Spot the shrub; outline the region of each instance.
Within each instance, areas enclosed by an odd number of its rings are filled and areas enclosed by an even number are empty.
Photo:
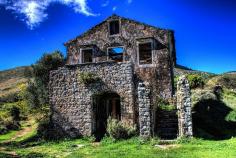
[[[117,140],[121,139],[125,139],[130,138],[136,134],[136,128],[134,127],[129,126],[120,121],[116,120],[118,119],[113,119],[109,117],[107,123],[107,131],[110,137],[111,137]]]
[[[204,79],[201,75],[195,74],[190,74],[186,76],[188,77],[187,78],[189,82],[190,86],[190,88],[194,89],[195,88],[203,88],[205,84]]]
[[[236,110],[231,111],[226,117],[225,120],[227,121],[236,122]]]
[[[158,109],[165,111],[171,111],[176,109],[176,106],[172,105],[163,105],[158,107],[160,108]]]
[[[99,79],[95,74],[88,72],[82,72],[78,73],[78,80],[83,83],[85,84],[89,84],[95,82]]]
[[[164,99],[160,97],[157,97],[155,106],[157,106],[154,108],[166,111],[171,111],[176,109],[176,106],[171,104],[170,103],[169,101]]]
[[[59,138],[56,130],[52,130],[54,129],[53,126],[53,125],[48,118],[49,117],[46,117],[41,120],[40,121],[37,128],[37,136],[42,139],[48,140],[52,140],[57,139]]]
[[[14,106],[13,106],[10,111],[12,118],[14,121],[19,121],[20,119],[20,109],[18,107]]]
[[[217,85],[213,88],[213,92],[216,96],[218,100],[221,100],[223,96],[223,88],[221,86]]]

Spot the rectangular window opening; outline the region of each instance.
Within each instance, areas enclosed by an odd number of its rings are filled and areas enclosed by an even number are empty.
[[[82,63],[91,63],[93,60],[93,49],[86,49],[82,50]]]
[[[148,43],[140,43],[139,46],[139,63],[140,65],[145,64],[152,64],[152,43],[150,42]]]
[[[119,34],[120,30],[119,25],[119,20],[113,20],[115,21],[111,21],[109,24],[110,35],[114,35]]]
[[[108,48],[108,54],[109,60],[112,60],[118,62],[122,62],[123,61],[123,57],[124,49],[123,47],[111,47],[113,48]]]

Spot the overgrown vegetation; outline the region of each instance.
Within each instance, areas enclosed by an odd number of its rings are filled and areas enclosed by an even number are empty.
[[[158,97],[156,98],[156,102],[154,106],[154,107],[156,110],[171,111],[176,110],[176,106],[172,104],[170,100],[167,100],[160,97]]]
[[[33,71],[32,75],[33,79],[29,82],[26,92],[25,97],[30,108],[33,109],[33,112],[38,114],[42,116],[37,120],[39,121],[38,134],[43,138],[51,138],[55,136],[52,131],[52,126],[50,123],[50,110],[49,103],[48,92],[49,74],[51,70],[54,70],[64,65],[65,60],[63,55],[60,51],[56,51],[50,54],[44,54],[33,66],[32,64]]]
[[[18,85],[19,92],[17,93],[19,94],[14,94],[16,99],[14,100],[7,100],[6,102],[2,102],[0,105],[0,134],[8,132],[10,130],[15,130],[20,128],[20,122],[21,120],[25,120],[29,114],[29,109],[25,99],[23,98],[22,94],[24,93],[26,85],[24,84]]]
[[[186,76],[188,77],[187,78],[189,82],[190,86],[191,89],[198,88],[203,88],[205,84],[204,80],[202,76],[198,74],[190,74]]]
[[[51,54],[45,54],[31,67],[25,67],[4,71],[0,73],[0,81],[1,86],[0,91],[0,134],[8,132],[9,130],[13,130],[20,129],[21,125],[20,126],[20,121],[27,119],[30,115],[40,116],[36,118],[39,122],[43,119],[48,119],[49,115],[48,92],[47,87],[48,89],[49,75],[50,70],[56,69],[60,66],[63,66],[64,62],[64,58],[61,52],[56,51]],[[14,82],[16,78],[16,83]]]
[[[207,139],[227,139],[236,136],[235,131],[236,133],[236,124],[235,120],[236,120],[235,106],[231,104],[230,105],[231,99],[234,99],[234,97],[229,96],[233,93],[226,92],[229,90],[219,88],[219,86],[214,86],[216,87],[209,87],[202,90],[203,89],[192,90],[193,113],[194,136]]]
[[[110,116],[107,121],[107,132],[111,138],[115,139],[116,140],[131,138],[131,137],[135,136],[136,132],[136,128],[134,127],[129,126],[122,122],[117,120],[118,119],[112,119]]]
[[[191,87],[192,105],[193,105],[192,109],[194,136],[197,137],[207,139],[228,139],[232,137],[236,136],[236,126],[235,122],[236,116],[235,109],[236,111],[236,88],[234,84],[236,80],[236,74],[230,74],[214,75],[214,74],[185,70],[185,74],[188,78]],[[175,76],[175,87],[177,82],[178,76]]]
[[[82,82],[80,83],[89,84],[95,82],[99,80],[99,78],[96,74],[88,72],[78,72],[78,81]]]

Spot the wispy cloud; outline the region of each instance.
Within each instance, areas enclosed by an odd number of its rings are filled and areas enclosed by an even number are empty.
[[[110,2],[111,1],[107,0],[100,6],[104,7],[108,6]]]
[[[30,29],[32,29],[34,28],[47,18],[48,14],[46,12],[47,7],[52,3],[60,3],[72,7],[76,13],[80,13],[85,15],[88,16],[95,16],[99,14],[94,14],[90,9],[87,4],[87,0],[0,0],[0,5],[4,5],[7,10],[10,10],[17,14],[23,15],[24,16],[19,16],[21,20],[26,22]]]
[[[130,4],[134,1],[132,0],[129,0],[127,1],[129,5]]]

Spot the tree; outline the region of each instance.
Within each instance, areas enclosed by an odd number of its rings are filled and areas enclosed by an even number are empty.
[[[34,79],[29,82],[27,90],[29,94],[28,93],[28,98],[31,105],[33,107],[37,109],[38,108],[42,108],[49,105],[48,92],[49,74],[51,70],[54,70],[64,65],[65,61],[65,59],[62,53],[58,51],[56,51],[50,54],[44,54],[33,66],[32,64],[33,71],[32,76],[33,78]]]

